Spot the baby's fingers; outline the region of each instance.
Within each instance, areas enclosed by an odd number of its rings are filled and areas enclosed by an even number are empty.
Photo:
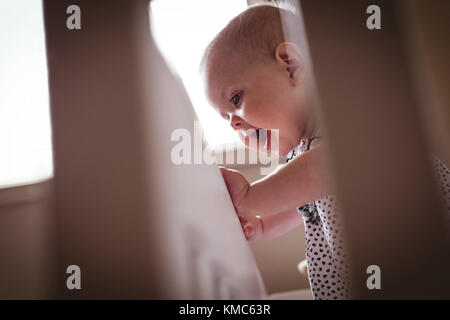
[[[245,236],[247,240],[253,240],[255,233],[255,227],[251,221],[243,221],[245,222],[241,222],[242,229]]]

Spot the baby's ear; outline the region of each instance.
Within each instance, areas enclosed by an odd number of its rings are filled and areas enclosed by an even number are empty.
[[[304,61],[299,49],[295,44],[288,42],[284,42],[279,44],[276,48],[275,53],[275,59],[284,66],[287,72],[289,77],[293,83],[293,84],[298,85],[300,82],[304,69]]]

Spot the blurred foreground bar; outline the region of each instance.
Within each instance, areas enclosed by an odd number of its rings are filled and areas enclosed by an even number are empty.
[[[446,241],[444,213],[439,203],[432,172],[429,130],[425,120],[427,101],[417,87],[423,79],[417,79],[420,73],[408,46],[415,37],[409,33],[419,26],[409,26],[408,13],[418,2],[348,0],[344,1],[324,0],[320,1],[304,0],[301,3],[314,66],[326,134],[329,141],[329,156],[341,209],[344,219],[352,262],[352,279],[356,299],[386,299],[449,298],[449,247]],[[426,20],[444,24],[449,31],[449,18],[444,23],[439,15],[449,15],[441,11],[449,5],[443,1],[423,2],[415,13],[427,14]],[[372,30],[366,28],[367,6],[377,4],[381,9],[382,30]],[[381,290],[369,290],[365,284],[369,275],[365,272],[369,265],[378,265],[381,269]],[[442,96],[441,102],[448,107],[448,94]],[[439,55],[447,59],[449,52],[448,45],[442,48],[448,52]],[[447,157],[449,153],[444,150],[440,156]],[[427,38],[428,43],[432,43],[434,39]]]

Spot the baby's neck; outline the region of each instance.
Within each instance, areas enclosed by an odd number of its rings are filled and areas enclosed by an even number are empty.
[[[304,133],[302,136],[302,139],[308,139],[316,137],[321,137],[322,135],[320,126],[318,125],[318,121],[316,121],[315,117],[311,117],[310,121],[307,123],[305,128]]]

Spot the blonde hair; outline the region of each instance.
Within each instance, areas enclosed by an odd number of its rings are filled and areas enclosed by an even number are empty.
[[[222,29],[206,48],[201,61],[200,70],[213,61],[217,51],[228,50],[239,55],[250,63],[264,60],[274,58],[276,47],[281,43],[287,41],[283,28],[281,17],[282,15],[284,21],[286,18],[288,23],[299,24],[299,18],[292,7],[287,7],[281,8],[279,5],[269,4],[257,4],[251,6],[230,21],[224,29]]]

